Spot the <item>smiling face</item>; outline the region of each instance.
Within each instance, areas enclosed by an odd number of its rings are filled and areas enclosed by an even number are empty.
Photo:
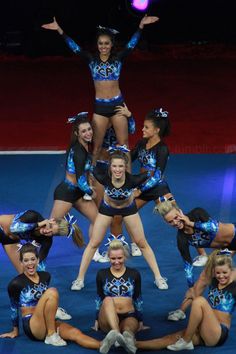
[[[116,179],[120,179],[125,176],[126,166],[126,164],[124,160],[120,158],[115,158],[111,160],[110,169],[113,178],[114,177]]]
[[[109,257],[111,265],[112,268],[117,271],[122,270],[124,268],[125,258],[124,250],[122,249],[119,249],[115,250],[111,250],[109,253]]]
[[[168,212],[164,217],[165,221],[172,226],[178,229],[183,229],[184,227],[184,225],[183,221],[180,220],[181,215],[182,215],[180,210],[174,208]]]
[[[231,269],[228,264],[224,264],[226,265],[216,266],[215,265],[214,272],[215,278],[216,278],[221,286],[225,286],[229,283],[231,279],[230,280],[232,270]]]
[[[143,128],[142,130],[143,134],[143,138],[147,138],[147,139],[151,138],[155,136],[159,136],[159,131],[160,129],[154,126],[153,122],[150,120],[146,120],[145,119]]]
[[[97,44],[98,50],[101,55],[109,56],[111,52],[112,46],[113,46],[112,43],[111,38],[107,35],[100,35],[98,38]]]
[[[38,259],[34,253],[32,252],[27,252],[23,254],[22,263],[23,268],[23,272],[27,275],[32,276],[36,273],[36,271],[38,264]]]
[[[90,123],[88,122],[84,123],[81,123],[78,127],[77,133],[78,139],[81,143],[82,142],[88,143],[92,141],[93,133],[93,131]]]

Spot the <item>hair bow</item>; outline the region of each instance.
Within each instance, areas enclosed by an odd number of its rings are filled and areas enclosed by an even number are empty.
[[[163,111],[163,109],[161,108],[159,109],[155,109],[154,112],[156,116],[156,117],[163,118],[167,118],[169,113],[167,111]]]
[[[227,248],[219,250],[219,253],[218,251],[217,255],[221,255],[232,256],[232,252],[228,249]]]
[[[74,218],[76,217],[68,213],[64,218],[68,223],[69,233],[68,231],[67,238],[69,238],[73,235],[74,231],[74,229],[73,225],[76,224],[77,220],[78,219]]]
[[[76,122],[78,119],[83,118],[87,118],[88,116],[88,112],[81,112],[76,115],[68,118],[67,123],[71,123],[69,124]]]
[[[115,35],[119,33],[120,32],[115,29],[110,28],[101,26],[100,25],[96,27],[100,30],[108,31]]]
[[[20,240],[20,243],[17,244],[18,250],[17,248],[17,252],[19,252],[23,246],[29,243],[36,247],[37,248],[41,247],[40,246],[40,244],[35,241],[37,240],[31,240],[33,241],[27,240]]]
[[[107,244],[106,242],[105,246],[109,246],[112,241],[117,240],[121,242],[124,246],[129,246],[127,242],[125,240],[125,236],[122,234],[118,234],[120,235],[116,236],[111,233],[110,233],[109,237],[107,239]]]
[[[121,145],[117,146],[111,145],[107,150],[110,154],[116,152],[116,151],[120,151],[126,153],[131,151],[127,148],[127,146],[125,145]]]

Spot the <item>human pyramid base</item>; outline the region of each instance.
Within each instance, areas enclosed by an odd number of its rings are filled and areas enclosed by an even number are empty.
[[[116,52],[115,47],[115,37],[119,34],[115,29],[99,26],[97,33],[97,53],[93,55],[83,49],[71,38],[65,34],[55,17],[51,23],[42,25],[43,29],[57,31],[71,50],[87,62],[94,82],[95,92],[94,114],[90,120],[88,112],[81,112],[67,119],[72,128],[71,137],[66,155],[65,178],[54,190],[54,202],[50,216],[47,220],[38,212],[30,209],[13,215],[0,215],[0,238],[3,246],[19,275],[10,281],[8,288],[12,314],[12,331],[0,335],[1,338],[16,338],[19,334],[19,314],[21,314],[24,333],[31,340],[39,340],[54,346],[65,346],[69,340],[83,347],[97,350],[101,353],[108,353],[113,345],[123,347],[126,352],[135,354],[137,350],[155,350],[167,348],[174,351],[193,350],[196,345],[215,346],[223,345],[227,339],[233,310],[236,302],[236,274],[232,264],[232,256],[236,246],[236,226],[232,223],[224,223],[214,220],[204,208],[195,208],[185,215],[178,205],[164,176],[169,154],[168,147],[163,140],[170,132],[169,112],[162,108],[153,108],[145,115],[142,130],[143,138],[137,142],[133,149],[129,150],[128,135],[135,133],[135,119],[126,104],[119,87],[119,78],[124,60],[136,46],[144,27],[158,21],[158,17],[145,15],[140,22],[138,28],[123,50]],[[156,211],[171,226],[177,229],[178,248],[184,261],[184,270],[189,288],[179,309],[169,312],[168,320],[179,321],[186,318],[186,309],[191,306],[187,328],[164,337],[141,341],[135,339],[136,332],[147,328],[143,322],[143,305],[141,283],[142,276],[138,270],[127,266],[126,261],[129,255],[128,243],[123,234],[123,223],[131,239],[131,256],[143,256],[153,274],[155,286],[161,290],[168,290],[167,279],[162,276],[155,255],[146,238],[138,210],[150,202],[154,201]],[[85,276],[92,260],[104,263],[109,262],[109,266],[98,271],[96,278],[96,313],[94,329],[105,333],[104,339],[100,341],[87,335],[62,320],[70,320],[71,316],[59,305],[59,295],[57,289],[49,287],[51,277],[44,267],[51,247],[53,236],[65,236],[72,239],[79,248],[84,246],[83,235],[75,218],[69,213],[72,207],[87,217],[90,223],[88,232],[89,241],[84,251],[76,279],[72,282],[71,290],[78,291],[86,287]],[[101,255],[98,249],[110,227],[106,254]],[[205,266],[198,280],[194,283],[192,266]],[[132,163],[136,159],[140,165],[140,173],[132,174]],[[193,262],[189,250],[190,245],[197,249],[198,257]],[[207,300],[201,295],[208,285],[209,289]],[[204,248],[216,249],[208,256]]]

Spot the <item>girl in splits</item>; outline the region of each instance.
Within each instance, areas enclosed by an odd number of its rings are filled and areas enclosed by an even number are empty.
[[[136,342],[136,346],[140,349],[155,350],[166,348],[173,351],[188,350],[194,349],[194,346],[201,345],[211,347],[223,345],[227,339],[229,330],[231,323],[231,316],[236,304],[236,273],[232,265],[232,258],[229,252],[216,250],[210,255],[207,263],[205,269],[200,276],[194,287],[195,291],[191,296],[192,305],[188,325],[186,329],[173,334],[168,335],[164,337],[146,341],[140,341]],[[209,288],[207,300],[201,295],[208,284]]]
[[[88,180],[88,174],[91,167],[91,160],[92,158],[89,150],[93,135],[93,131],[90,123],[88,119],[88,112],[82,112],[75,116],[68,119],[68,122],[72,124],[71,142],[67,153],[66,164],[66,173],[64,181],[57,186],[54,193],[54,204],[51,213],[52,218],[64,217],[70,210],[73,207],[87,217],[90,222],[89,236],[90,238],[94,222],[98,212],[97,207],[93,199],[95,195],[92,188],[90,186]],[[93,259],[100,262],[106,261],[106,259],[99,254],[98,249]],[[85,194],[91,196],[91,200],[84,199]]]
[[[140,37],[144,26],[158,21],[158,18],[154,16],[144,16],[140,22],[138,30],[135,33],[122,51],[118,53],[113,53],[114,41],[115,34],[119,32],[109,28],[99,27],[97,37],[97,45],[98,53],[94,56],[84,50],[65,34],[54,18],[54,22],[41,26],[46,29],[55,30],[62,36],[71,50],[85,59],[89,66],[94,83],[95,89],[95,105],[93,118],[94,136],[94,142],[93,157],[94,163],[98,158],[102,146],[103,140],[110,121],[115,131],[117,139],[119,145],[124,145],[128,146],[128,137],[127,118],[116,114],[116,107],[125,104],[119,86],[119,78],[124,58],[129,54],[136,45]]]
[[[84,286],[84,277],[88,267],[97,248],[102,241],[114,215],[118,215],[122,216],[128,232],[141,249],[144,256],[154,275],[155,283],[157,287],[165,281],[161,276],[156,260],[155,256],[145,237],[142,224],[134,199],[133,190],[137,187],[144,191],[148,189],[153,177],[148,178],[149,174],[148,171],[138,175],[132,175],[126,171],[128,160],[127,156],[122,151],[115,151],[110,157],[109,166],[105,169],[101,170],[95,167],[93,173],[94,177],[104,186],[104,198],[99,208],[99,212],[95,222],[91,238],[83,254],[78,277],[72,284],[71,290],[81,290]],[[168,288],[167,283],[165,289]],[[160,289],[164,289],[162,286]]]
[[[21,311],[22,316],[23,330],[28,338],[35,341],[43,341],[47,344],[55,346],[64,346],[67,344],[66,340],[72,341],[81,346],[92,349],[97,349],[102,353],[106,354],[118,338],[117,333],[113,331],[108,333],[101,343],[95,339],[84,334],[78,329],[68,324],[57,321],[55,321],[55,315],[58,304],[59,296],[56,288],[49,288],[50,274],[46,272],[37,272],[38,256],[36,248],[31,244],[25,244],[20,251],[20,260],[22,264],[23,273],[14,278],[8,285],[8,293],[10,298],[12,315],[13,330],[9,332],[0,335],[1,338],[16,338],[19,334],[19,311]]]

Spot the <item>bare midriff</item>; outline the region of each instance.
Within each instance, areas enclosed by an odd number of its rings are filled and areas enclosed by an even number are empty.
[[[111,81],[94,81],[95,93],[95,97],[99,99],[108,99],[112,98],[121,94],[118,81],[113,80]]]
[[[234,236],[235,229],[234,225],[229,223],[227,224],[225,224],[219,223],[219,229],[216,236],[212,242],[211,245],[212,248],[227,247],[231,242]]]
[[[114,297],[113,299],[115,306],[116,312],[119,314],[123,314],[128,312],[135,311],[133,304],[132,298],[122,297]]]
[[[33,314],[35,310],[35,307],[21,307],[22,318],[23,317],[24,317],[30,314]]]
[[[119,209],[127,207],[132,203],[134,198],[133,198],[132,194],[128,199],[122,200],[114,200],[105,194],[104,197],[104,201],[112,207],[115,208]]]

